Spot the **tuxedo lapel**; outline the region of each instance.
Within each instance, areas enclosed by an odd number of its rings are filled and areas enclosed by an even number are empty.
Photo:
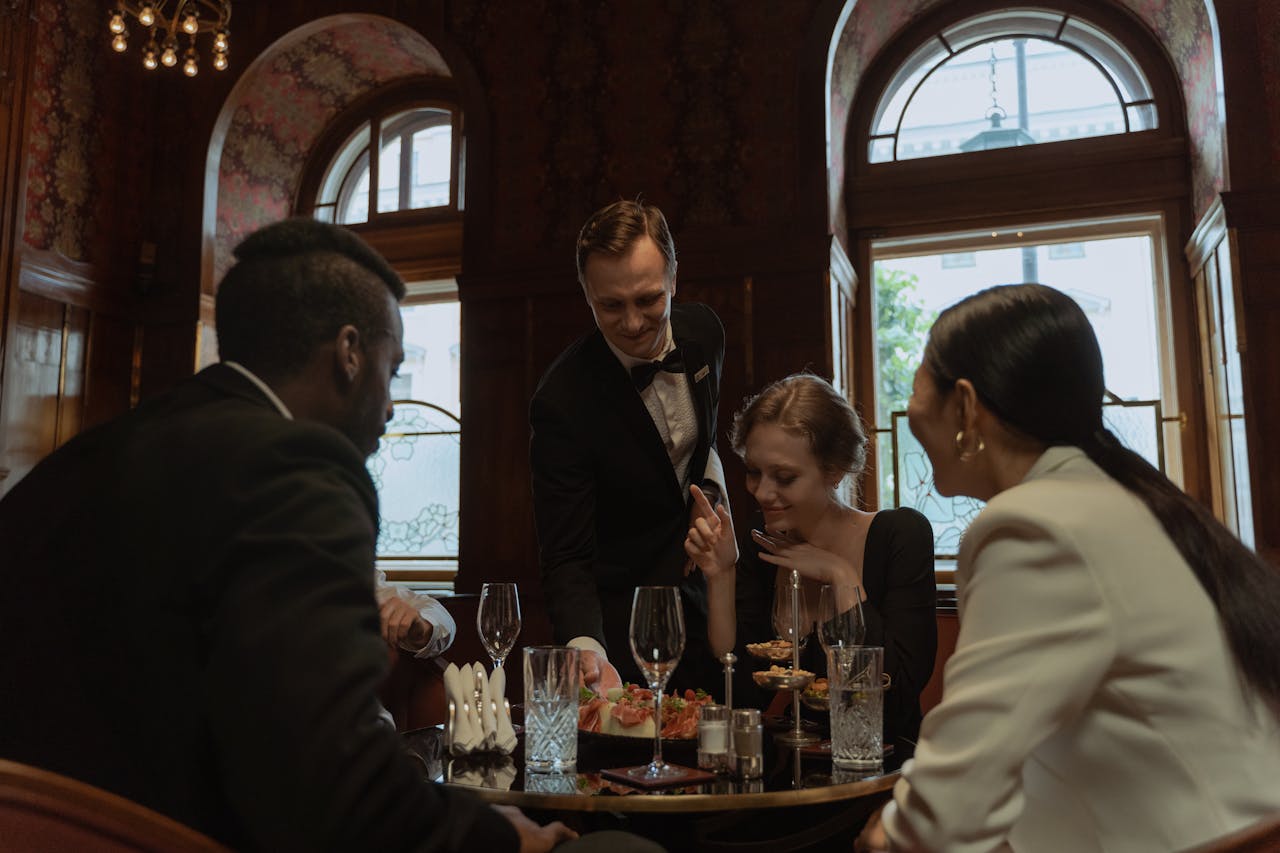
[[[641,453],[653,470],[665,471],[670,493],[678,499],[681,490],[665,446],[649,412],[634,386],[628,373],[609,348],[601,334],[597,332],[589,338],[585,351],[600,394],[597,410],[613,410],[625,424]]]
[[[702,481],[711,445],[713,428],[712,424],[713,410],[712,384],[717,378],[712,373],[712,367],[709,363],[703,345],[696,338],[690,337],[681,317],[673,310],[672,320],[674,337],[684,356],[686,378],[696,413],[698,425],[698,439],[690,462],[689,481],[696,484]]]

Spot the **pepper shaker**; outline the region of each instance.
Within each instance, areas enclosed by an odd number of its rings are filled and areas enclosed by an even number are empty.
[[[761,777],[763,772],[763,731],[760,710],[752,708],[735,709],[732,714],[733,726],[734,769],[737,775],[744,779],[753,779]]]

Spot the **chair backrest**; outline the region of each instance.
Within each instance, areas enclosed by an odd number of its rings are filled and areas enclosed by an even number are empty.
[[[1224,837],[1184,852],[1185,853],[1275,853],[1280,850],[1280,811],[1271,817]]]
[[[49,771],[0,759],[0,853],[61,853],[92,850],[98,853],[168,853],[172,851],[211,853],[228,850],[209,838],[163,815],[99,788]]]

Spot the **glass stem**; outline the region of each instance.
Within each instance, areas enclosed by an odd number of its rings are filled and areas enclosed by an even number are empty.
[[[791,570],[791,601],[793,625],[792,664],[792,674],[799,672],[799,653],[801,638],[799,633],[800,629],[800,576],[797,570]],[[800,713],[800,689],[793,689],[793,732],[798,738],[802,732]]]
[[[661,751],[661,732],[662,726],[661,713],[662,685],[651,685],[653,691],[655,708],[654,723],[655,732],[654,739],[654,754],[652,762],[652,771],[656,773],[663,767],[663,761]]]

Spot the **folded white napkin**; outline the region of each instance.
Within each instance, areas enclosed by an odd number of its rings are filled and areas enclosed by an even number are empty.
[[[483,666],[478,662],[473,665],[474,678],[477,685],[480,698],[479,707],[479,714],[481,729],[483,733],[483,749],[490,750],[494,748],[496,741],[496,732],[497,726],[494,705],[491,700],[490,691],[489,677]]]
[[[511,722],[509,705],[505,699],[505,675],[499,667],[491,677],[480,662],[460,667],[450,663],[443,674],[450,721],[446,725],[446,744],[451,754],[460,755],[476,752],[496,751],[510,754],[518,743]]]
[[[497,720],[495,736],[495,745],[497,749],[505,753],[511,753],[515,748],[517,741],[510,714],[510,706],[505,697],[505,669],[496,667],[490,677],[489,692],[495,703]]]
[[[474,688],[467,683],[472,680],[473,672],[469,666],[465,668],[465,674],[454,664],[450,663],[444,673],[445,688],[448,705],[448,721],[446,725],[446,739],[450,752],[457,754],[464,754],[475,750],[481,746],[482,734],[471,722],[474,711]]]

